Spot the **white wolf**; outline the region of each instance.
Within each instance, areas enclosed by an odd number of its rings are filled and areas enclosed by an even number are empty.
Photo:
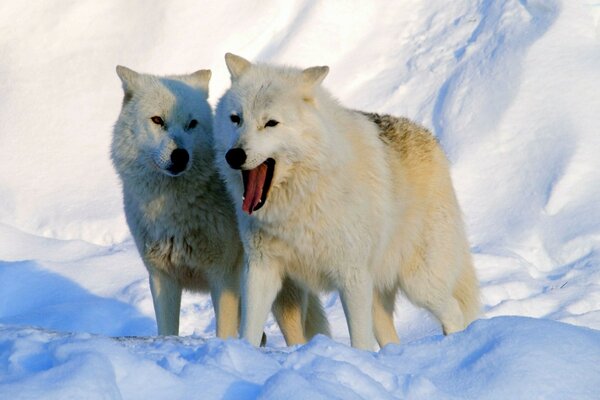
[[[207,100],[210,70],[203,70],[187,75],[161,77],[138,73],[118,65],[117,73],[121,80],[125,94],[121,112],[114,128],[112,146],[112,161],[122,181],[126,218],[140,254],[148,271],[159,335],[178,335],[181,290],[210,291],[215,310],[217,335],[223,338],[237,335],[239,323],[240,278],[243,264],[243,248],[239,236],[234,208],[223,182],[215,168],[212,132],[213,116]],[[309,337],[318,332],[327,333],[327,323],[318,298],[312,296],[307,300],[305,295],[289,281],[277,301],[273,310],[288,343],[294,344],[305,336]],[[291,317],[288,311],[302,301],[307,304],[308,310],[301,316],[317,322],[305,326]]]
[[[303,70],[253,63],[229,53],[225,58],[232,80],[231,87],[218,102],[214,132],[218,166],[237,205],[240,228],[248,259],[242,314],[242,335],[256,346],[270,306],[282,286],[282,277],[289,277],[314,291],[338,289],[346,316],[352,345],[360,348],[373,349],[375,337],[380,345],[399,341],[393,322],[393,313],[396,293],[400,288],[412,302],[428,309],[440,320],[445,334],[461,330],[476,317],[479,309],[478,286],[449,173],[448,162],[433,136],[426,130],[406,119],[362,113],[344,108],[319,85],[328,73],[328,67],[314,67]]]

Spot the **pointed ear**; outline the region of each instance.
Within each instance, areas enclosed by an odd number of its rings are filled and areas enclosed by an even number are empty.
[[[116,69],[117,74],[122,82],[123,89],[125,93],[133,91],[137,84],[138,79],[140,74],[124,66],[118,65]]]
[[[225,57],[225,61],[228,69],[231,75],[232,80],[238,79],[248,69],[253,65],[247,60],[239,56],[235,55],[231,53],[226,53]]]
[[[211,78],[212,74],[211,70],[199,70],[192,73],[187,77],[187,82],[194,87],[204,90],[208,95],[209,87],[209,82]]]
[[[329,71],[329,66],[316,66],[312,67],[306,69],[302,71],[302,80],[304,85],[311,88],[315,87],[321,83],[325,78]]]

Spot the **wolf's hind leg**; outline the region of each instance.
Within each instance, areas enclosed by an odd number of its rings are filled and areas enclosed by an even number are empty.
[[[329,337],[331,336],[329,324],[324,310],[318,295],[317,294],[307,290],[306,293],[307,298],[306,307],[304,314],[304,331],[305,337],[309,340],[317,334],[322,334]]]
[[[228,285],[224,287],[216,283],[211,290],[211,297],[215,311],[216,323],[216,336],[223,339],[231,337],[238,337],[239,317],[239,305],[240,301],[239,290]]]
[[[330,336],[329,325],[318,295],[306,290],[290,279],[286,277],[282,288],[276,299],[272,310],[288,345],[301,344],[305,343],[317,334],[322,334]]]
[[[408,276],[401,276],[400,282],[401,288],[411,302],[428,310],[441,322],[444,334],[450,334],[462,330],[465,326],[463,314],[458,302],[453,296],[452,289],[449,282],[442,277],[438,276],[425,268],[418,268]]]
[[[465,328],[464,319],[463,315],[458,303],[454,297],[450,295],[449,297],[444,300],[440,300],[439,302],[424,306],[435,315],[441,323],[444,335],[446,335],[460,331]]]
[[[304,334],[303,321],[303,311],[306,307],[307,300],[305,291],[296,284],[291,279],[286,278],[283,283],[282,287],[273,304],[272,311],[284,336],[287,346],[306,343],[307,339]]]
[[[399,343],[400,341],[393,322],[393,314],[395,306],[396,289],[383,292],[378,290],[374,290],[373,299],[373,319],[375,336],[380,347],[383,348],[386,344],[393,343]]]

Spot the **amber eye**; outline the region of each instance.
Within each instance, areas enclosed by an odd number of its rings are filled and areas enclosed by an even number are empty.
[[[164,122],[162,118],[158,116],[155,116],[151,117],[152,122],[160,126],[164,126]]]
[[[269,120],[265,125],[265,127],[274,127],[278,125],[279,123],[278,121],[274,120]]]
[[[192,119],[189,124],[188,127],[188,129],[193,129],[197,126],[198,122],[196,119]]]
[[[240,125],[241,121],[241,119],[238,115],[234,114],[231,114],[230,117],[230,119],[234,124],[239,125]]]

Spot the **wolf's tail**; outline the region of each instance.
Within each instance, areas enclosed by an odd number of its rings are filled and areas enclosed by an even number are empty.
[[[326,315],[318,296],[312,292],[308,292],[307,307],[304,320],[304,334],[307,340],[309,340],[317,334],[322,334],[327,336],[331,336],[329,325]]]
[[[460,307],[463,314],[464,322],[465,327],[478,317],[481,310],[481,306],[478,280],[474,269],[470,255],[467,255],[467,262],[464,266],[461,274],[454,289],[453,294],[454,298],[458,301]]]

